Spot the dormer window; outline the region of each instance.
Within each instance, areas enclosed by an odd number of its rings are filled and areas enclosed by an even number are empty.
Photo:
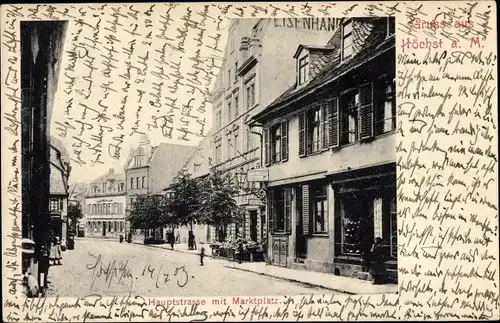
[[[349,19],[343,24],[342,29],[342,58],[343,60],[348,58],[352,55],[353,51],[352,35],[353,29],[352,22],[353,24],[352,19]]]
[[[299,57],[298,66],[298,82],[300,86],[308,81],[309,61],[309,55],[307,55],[300,58]]]
[[[387,37],[389,37],[394,34],[395,34],[395,18],[393,17],[387,17],[387,34],[386,32]]]

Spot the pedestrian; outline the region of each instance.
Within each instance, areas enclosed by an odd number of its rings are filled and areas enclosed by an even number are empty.
[[[382,240],[383,241],[381,237],[377,237],[371,249],[370,256],[370,268],[369,272],[373,279],[373,284],[385,284],[387,276],[387,271],[385,263],[387,258],[386,250],[382,244]]]
[[[180,243],[180,236],[179,231],[176,235],[175,243],[178,244]]]
[[[267,253],[268,249],[267,244],[267,240],[268,239],[264,238],[262,244],[262,253],[265,264],[268,265],[269,263],[269,259]]]
[[[171,232],[169,232],[168,235],[168,240],[171,246],[171,249],[174,250],[174,234]]]
[[[188,250],[192,250],[193,248],[193,240],[194,240],[192,231],[189,231],[188,234]]]
[[[52,262],[51,265],[56,265],[57,258],[57,254],[55,241],[55,237],[51,236],[50,236],[48,240],[49,248],[49,261]]]
[[[195,250],[197,249],[196,238],[194,234],[192,234],[192,249]]]
[[[61,247],[61,243],[57,237],[55,237],[56,255],[56,259],[57,265],[63,265],[61,264],[62,254]]]
[[[238,249],[237,248],[238,254],[238,263],[240,264],[242,263],[243,253],[243,243],[241,242],[239,242]]]
[[[129,232],[127,242],[130,243],[132,242],[132,236],[131,232]]]
[[[48,287],[48,274],[50,265],[48,248],[46,246],[42,246],[42,248],[39,263],[39,272],[38,283],[42,290],[42,296],[44,296],[45,292]]]
[[[119,242],[122,243],[124,239],[123,235],[120,234],[119,237]]]
[[[204,266],[203,259],[205,255],[205,249],[202,245],[200,252],[200,266]]]

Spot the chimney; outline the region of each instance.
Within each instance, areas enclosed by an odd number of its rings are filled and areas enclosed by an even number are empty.
[[[112,168],[109,169],[109,174],[114,174],[114,169]]]
[[[144,134],[140,136],[139,145],[140,146],[144,145],[149,144],[149,140],[147,135]]]

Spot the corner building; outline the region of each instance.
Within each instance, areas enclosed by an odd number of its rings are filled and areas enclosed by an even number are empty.
[[[250,125],[264,128],[264,163],[269,172],[267,203],[269,251],[268,255],[274,265],[298,269],[326,272],[349,277],[366,278],[369,265],[366,257],[376,237],[381,237],[390,255],[387,264],[392,278],[397,280],[396,151],[395,56],[394,18],[343,18],[329,41],[320,46],[302,44],[288,54],[295,59],[296,68],[290,69],[296,72],[295,84],[283,92],[281,96],[252,118]]]
[[[223,63],[211,96],[214,123],[213,134],[213,158],[214,166],[235,175],[239,172],[248,172],[249,170],[262,168],[260,143],[262,135],[261,131],[250,132],[246,122],[274,100],[293,84],[295,77],[295,60],[288,54],[295,50],[300,43],[325,44],[331,37],[338,20],[333,18],[276,19],[235,19],[230,23],[228,39],[223,58]],[[261,241],[266,232],[265,217],[265,206],[252,189],[259,183],[245,183],[237,199],[238,204],[246,208],[245,221],[229,226],[225,235],[228,240],[243,236],[254,241]],[[214,231],[212,236],[219,234]]]

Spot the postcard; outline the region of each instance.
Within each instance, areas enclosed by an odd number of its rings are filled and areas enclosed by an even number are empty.
[[[498,117],[496,2],[490,1],[405,1],[359,2],[228,3],[186,3],[12,4],[1,6],[2,68],[2,273],[3,319],[7,322],[56,321],[66,322],[313,321],[499,320]]]

